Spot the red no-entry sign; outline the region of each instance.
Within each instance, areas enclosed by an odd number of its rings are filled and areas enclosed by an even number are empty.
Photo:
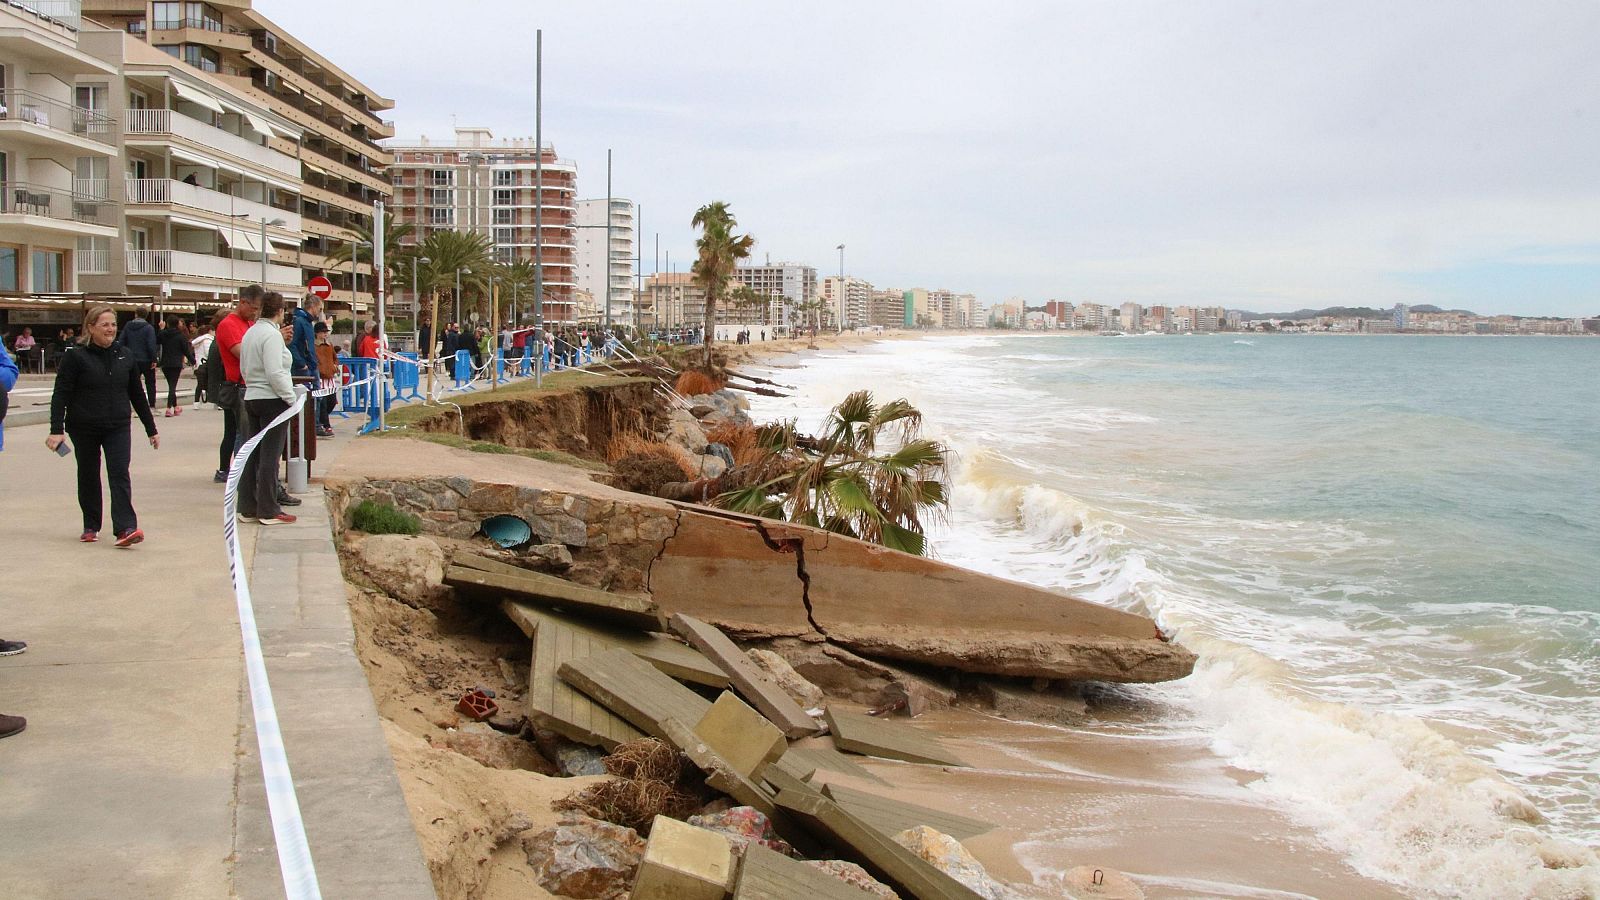
[[[332,294],[332,286],[331,282],[327,277],[319,275],[311,278],[307,284],[307,289],[311,294],[320,299],[326,299]]]

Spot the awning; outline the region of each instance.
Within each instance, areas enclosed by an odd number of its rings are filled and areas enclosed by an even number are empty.
[[[232,248],[260,254],[262,250],[259,232],[253,229],[222,229],[220,232],[224,240]],[[277,253],[269,246],[267,250],[269,255]]]
[[[205,93],[180,81],[172,80],[172,86],[179,98],[201,106],[219,114],[226,112],[216,99]]]
[[[299,132],[294,131],[276,125],[263,116],[242,107],[236,107],[237,112],[247,120],[255,131],[264,135],[281,137],[291,140],[296,140],[301,136]]]
[[[207,156],[174,146],[170,151],[174,158],[195,164],[230,172],[245,177],[257,177],[238,166],[232,165]]]
[[[302,244],[300,240],[293,237],[287,237],[273,234],[269,234],[269,242],[283,246],[293,248],[297,248]]]

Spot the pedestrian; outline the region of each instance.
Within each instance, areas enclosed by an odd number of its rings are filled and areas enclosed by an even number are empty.
[[[159,352],[156,330],[145,318],[146,312],[140,308],[133,313],[133,318],[124,326],[121,337],[121,343],[136,367],[137,374],[143,379],[148,406],[152,408],[156,405],[156,385],[155,374]]]
[[[289,347],[293,361],[291,375],[298,378],[309,378],[314,380],[318,379],[318,365],[315,343],[314,325],[320,317],[322,300],[312,295],[304,300],[300,306],[294,310],[292,319],[293,331]]]
[[[375,321],[370,323],[366,331],[361,337],[357,345],[357,356],[363,358],[378,359],[380,350],[378,332],[378,323]]]
[[[198,333],[191,341],[192,358],[198,361],[195,370],[196,385],[192,402],[197,406],[211,398],[208,390],[210,371],[208,367],[210,356],[209,352],[214,340],[213,330],[225,313],[218,312],[209,323],[199,324]]]
[[[158,337],[159,349],[159,364],[167,383],[167,401],[163,416],[170,417],[180,415],[183,408],[177,402],[177,384],[186,363],[192,367],[195,363],[193,346],[180,327],[177,319],[169,317]]]
[[[419,323],[419,336],[418,349],[419,359],[429,359],[433,353],[433,336],[431,327],[428,321],[424,320]]]
[[[4,421],[8,404],[8,393],[14,387],[19,376],[18,367],[8,351],[0,344],[0,451],[4,450]],[[26,729],[25,717],[0,714],[0,738],[9,737]],[[17,655],[25,651],[27,646],[25,642],[0,639],[0,657]]]
[[[80,542],[96,542],[102,524],[101,459],[103,453],[111,497],[112,525],[118,547],[127,548],[144,540],[133,506],[129,467],[131,451],[130,408],[141,420],[152,448],[159,449],[159,438],[145,391],[140,388],[140,372],[129,351],[117,343],[116,313],[109,305],[89,305],[78,346],[61,357],[51,402],[51,428],[45,446],[56,452],[68,436],[77,457],[77,489],[83,524]]]
[[[459,337],[456,323],[452,322],[447,324],[441,339],[441,357],[449,359],[453,362],[453,358],[460,348]]]
[[[226,481],[232,458],[243,440],[240,436],[245,416],[243,402],[243,380],[239,364],[239,346],[244,335],[259,314],[259,305],[263,293],[260,286],[251,284],[241,290],[233,311],[223,316],[216,327],[214,349],[221,366],[222,381],[218,382],[213,375],[213,399],[224,411],[224,425],[222,439],[219,449],[219,466],[214,475],[214,482],[221,483]]]
[[[246,461],[238,495],[239,522],[254,520],[264,525],[288,524],[296,521],[296,517],[283,511],[278,500],[277,468],[286,437],[287,422],[269,427],[295,400],[291,371],[293,358],[282,333],[285,305],[281,294],[272,291],[263,297],[259,316],[246,333],[240,344],[240,366],[244,378],[247,434],[245,440],[265,432],[264,436]]]
[[[319,377],[319,386],[322,390],[329,391],[327,395],[317,398],[317,435],[330,438],[334,433],[331,427],[330,417],[338,398],[336,389],[339,385],[339,368],[335,348],[329,341],[330,332],[326,323],[318,321],[314,326],[315,347]]]

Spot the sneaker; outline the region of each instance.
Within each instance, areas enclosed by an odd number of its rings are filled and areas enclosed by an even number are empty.
[[[85,531],[80,536],[80,542],[87,543],[92,543],[98,540],[97,532],[93,531]]]
[[[166,417],[171,417],[175,414],[171,408],[164,409],[163,416]]]
[[[135,528],[133,529],[128,529],[118,534],[115,546],[119,548],[128,548],[143,541],[145,537],[143,531]]]
[[[256,521],[258,517],[256,516],[243,513],[238,513],[237,518],[238,522],[248,524]]]
[[[258,519],[259,523],[263,525],[294,524],[297,520],[297,517],[287,513],[281,513],[276,516],[271,518],[262,518]]]
[[[0,640],[0,657],[19,655],[26,650],[27,646],[25,642],[15,641]]]
[[[225,483],[227,480],[228,474],[227,470],[219,469],[214,472],[213,483]]]
[[[26,727],[26,721],[24,717],[0,714],[0,738],[8,737],[22,732]]]
[[[172,414],[174,416],[180,416],[184,408],[180,407],[174,407]]]
[[[334,434],[332,427],[323,427],[319,426],[316,431],[317,436],[322,437],[332,437]]]
[[[277,497],[280,506],[287,506],[292,507],[301,505],[303,501],[299,498],[285,493]]]

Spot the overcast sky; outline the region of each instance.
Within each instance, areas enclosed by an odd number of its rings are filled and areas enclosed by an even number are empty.
[[[1005,299],[1217,304],[1260,311],[1402,302],[1521,314],[1600,315],[1600,2],[1019,2],[720,2],[578,3],[255,0],[256,7],[398,104],[393,113],[402,136],[451,137],[453,124],[490,126],[497,137],[534,134],[534,29],[544,29],[544,138],[579,165],[580,196],[605,196],[605,149],[615,149],[614,193],[641,202],[648,274],[656,231],[680,272],[692,251],[691,213],[704,202],[726,200],[757,243],[756,258],[802,261],[835,274],[842,242],[847,272],[883,287],[943,287],[976,293],[985,304]]]

